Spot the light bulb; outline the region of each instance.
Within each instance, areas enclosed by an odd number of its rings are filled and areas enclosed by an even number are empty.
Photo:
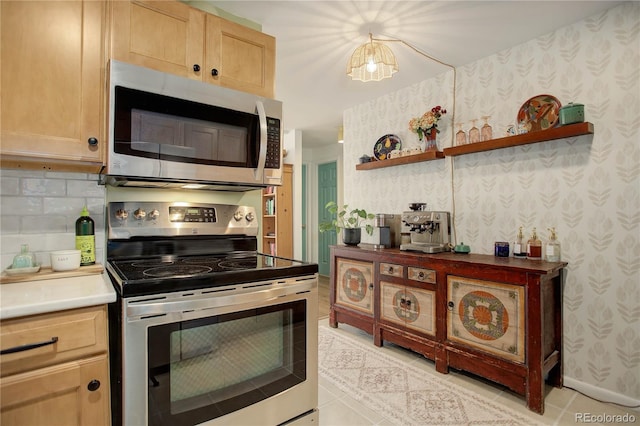
[[[377,70],[377,66],[372,57],[369,60],[369,61],[366,66],[366,70],[371,73],[375,72]]]

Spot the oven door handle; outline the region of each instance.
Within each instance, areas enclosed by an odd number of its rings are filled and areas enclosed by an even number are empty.
[[[281,287],[271,288],[260,290],[253,288],[248,289],[241,293],[225,295],[217,295],[209,297],[195,296],[186,300],[174,301],[160,301],[156,299],[133,304],[128,304],[126,311],[127,318],[132,319],[138,317],[143,317],[197,310],[224,307],[270,301],[285,296],[310,291],[317,286],[315,279],[307,280],[294,284],[288,283]]]
[[[255,179],[263,181],[263,175],[266,161],[267,149],[267,144],[268,130],[266,114],[263,103],[260,101],[256,101],[256,109],[259,117],[260,137],[259,154],[257,167],[255,170]]]

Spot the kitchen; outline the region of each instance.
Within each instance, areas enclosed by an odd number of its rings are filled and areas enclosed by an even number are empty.
[[[625,28],[637,21],[637,4],[630,14],[621,6],[595,18],[598,30],[593,30],[594,20],[577,23],[552,37],[548,36],[458,69],[459,94],[469,101],[458,100],[457,117],[470,120],[483,113],[470,106],[471,99],[481,99],[485,105],[498,104],[502,110],[491,114],[510,119],[523,101],[544,89],[563,100],[585,103],[587,120],[595,124],[593,140],[584,137],[464,157],[455,163],[457,233],[453,237],[470,245],[475,253],[492,253],[494,240],[512,241],[520,224],[542,228],[557,226],[563,246],[563,259],[569,263],[565,299],[566,385],[571,377],[576,387],[583,382],[587,389],[637,400],[639,391],[630,350],[638,339],[636,321],[638,266],[632,261],[638,257],[637,228],[637,126],[632,123],[637,115],[637,82],[624,77],[635,67],[632,63],[607,61],[603,71],[596,67],[600,58],[583,46],[596,42],[608,49],[612,58],[622,56],[631,45],[615,37],[616,24]],[[339,159],[343,183],[341,199],[370,211],[398,213],[411,202],[426,201],[432,209],[451,210],[451,188],[449,160],[367,171],[355,171],[355,165],[381,135],[397,130],[406,141],[411,139],[405,123],[432,103],[449,104],[448,93],[437,80],[428,80],[415,86],[345,111],[345,140],[355,142],[345,144]],[[105,202],[122,199],[124,190],[96,185],[98,174],[2,169],[2,266],[9,265],[21,243],[28,243],[38,254],[73,245],[74,234],[68,231],[85,203],[96,222],[97,258],[105,257]],[[548,51],[558,51],[553,82],[540,84],[525,72],[516,59],[523,55],[547,61],[546,43],[552,43]],[[210,194],[191,191],[192,201],[260,205],[259,194]],[[354,125],[369,116],[385,117],[386,105],[399,103],[401,98],[429,98],[429,105],[422,104],[384,120],[375,120],[372,126]],[[291,156],[313,165],[326,153],[299,153],[286,133],[285,142]],[[173,201],[175,192],[136,190],[136,196],[148,200]],[[494,99],[492,94],[505,92],[498,83],[505,73],[519,81],[505,99]],[[573,39],[578,57],[594,74],[583,74],[573,67],[572,55],[563,49]],[[445,126],[439,140],[441,144],[451,140],[452,126]],[[382,192],[388,194],[384,202],[370,195]],[[538,195],[538,202],[522,193],[523,189]],[[565,75],[583,77],[570,85]],[[530,87],[519,83],[522,77],[531,77]],[[624,83],[627,90],[613,89]],[[396,211],[388,211],[388,206],[399,206]],[[493,79],[487,79],[489,70],[493,70]],[[473,82],[483,80],[488,86]],[[598,111],[596,105],[607,106]]]

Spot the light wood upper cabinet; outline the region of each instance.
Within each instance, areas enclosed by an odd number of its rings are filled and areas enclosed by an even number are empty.
[[[204,43],[204,29],[205,13],[176,1],[114,1],[110,3],[112,8],[111,27],[112,38],[111,57],[114,59],[189,78],[200,80],[203,72],[194,70],[194,66],[203,67]]]
[[[212,15],[207,15],[206,24],[206,71],[204,75],[205,81],[270,98],[274,98],[275,70],[275,41],[273,37]]]
[[[105,128],[103,119],[104,81],[104,27],[106,3],[101,1],[77,1],[64,2],[38,1],[0,1],[1,41],[1,92],[0,115],[1,129],[0,158],[3,167],[44,168],[50,170],[84,171],[97,172],[102,164]]]
[[[271,98],[274,98],[275,60],[275,39],[270,36],[191,7],[183,3],[171,1],[150,1],[137,0],[112,2],[112,58],[145,67]]]

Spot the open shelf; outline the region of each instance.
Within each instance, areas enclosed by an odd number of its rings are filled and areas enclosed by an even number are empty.
[[[541,131],[490,140],[486,141],[446,148],[444,148],[444,156],[454,156],[487,151],[492,150],[553,140],[584,135],[593,134],[594,130],[593,124],[589,122],[583,122],[563,126]]]
[[[444,158],[444,153],[441,151],[427,151],[427,152],[390,159],[373,161],[356,165],[356,170],[368,170],[415,163],[440,159]]]

